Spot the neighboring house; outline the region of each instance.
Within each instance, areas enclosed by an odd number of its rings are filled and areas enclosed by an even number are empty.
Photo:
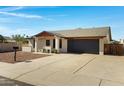
[[[124,39],[120,39],[120,44],[124,44]]]
[[[14,40],[10,37],[0,35],[0,43],[12,43],[17,41]]]
[[[10,38],[11,37],[2,36],[1,34],[0,45],[0,52],[8,52],[13,51],[13,47],[16,46],[17,46],[16,41]]]
[[[41,51],[43,49],[49,49],[47,50],[51,51],[51,49],[55,49],[59,51],[59,52],[70,53],[90,53],[103,55],[104,53],[104,44],[106,44],[110,43],[112,39],[111,36],[111,28],[109,27],[100,27],[98,28],[94,28],[80,29],[82,28],[69,30],[51,31],[44,31],[35,35],[32,39],[29,39],[29,46],[33,47],[35,51],[36,52]]]
[[[16,41],[10,37],[4,36],[4,37],[6,41],[6,42],[11,43],[15,43]]]

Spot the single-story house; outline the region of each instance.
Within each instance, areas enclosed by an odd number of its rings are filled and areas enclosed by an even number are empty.
[[[15,40],[10,37],[6,36],[4,36],[0,35],[0,43],[4,43],[2,42],[7,43],[12,43],[17,42]]]
[[[0,35],[0,52],[8,52],[13,51],[13,47],[16,46],[17,46],[17,45],[16,41],[9,37]]]
[[[111,28],[109,27],[99,27],[97,28],[89,28],[83,29],[81,28],[69,30],[50,31],[43,31],[33,36],[33,38],[29,40],[29,44],[33,49],[34,47],[35,52],[37,52],[42,51],[43,53],[42,49],[48,49],[50,53],[52,49],[55,49],[61,53],[61,52],[68,53],[90,53],[103,55],[104,53],[104,44],[106,44],[110,43],[112,39],[111,34]]]
[[[6,41],[6,42],[11,43],[16,43],[16,41],[10,37],[4,36],[4,37]]]

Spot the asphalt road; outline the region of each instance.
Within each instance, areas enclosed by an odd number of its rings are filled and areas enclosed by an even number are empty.
[[[10,79],[0,76],[0,86],[32,86],[29,84],[25,83],[14,80]]]

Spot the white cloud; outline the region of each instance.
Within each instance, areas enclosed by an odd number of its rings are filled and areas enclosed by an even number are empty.
[[[24,9],[26,7],[20,7],[22,6],[18,7],[12,7],[4,8],[0,9],[0,14],[9,16],[18,17],[25,18],[36,19],[40,19],[49,20],[49,21],[53,20],[53,19],[41,16],[41,15],[30,14],[22,13],[16,13],[12,12],[12,11]]]
[[[24,9],[25,7],[20,6],[18,7],[9,7],[0,9],[0,11],[5,12],[13,11],[18,10]]]
[[[48,17],[57,16],[61,16],[59,17],[68,16],[64,14],[53,15],[49,15],[44,17],[40,15],[31,14],[21,13],[16,13],[13,11],[20,10],[26,8],[25,6],[23,7],[24,6],[21,6],[17,7],[9,7],[0,9],[0,14],[3,15],[11,16],[16,17],[26,18],[35,19],[42,19],[50,21],[56,21],[53,19]],[[46,6],[42,7],[39,8],[43,8],[59,8],[55,6],[47,7],[49,6]]]
[[[25,18],[33,18],[42,19],[44,17],[37,15],[33,15],[20,13],[14,13],[4,12],[0,12],[0,14],[12,16]]]
[[[35,15],[22,13],[14,13],[10,11],[13,11],[23,9],[26,7],[20,7],[22,6],[18,7],[12,7],[4,8],[0,9],[0,14],[5,15],[17,17],[28,18],[33,18],[42,19],[43,17],[39,15]]]
[[[13,11],[20,10],[27,8],[29,8],[26,6],[11,6],[13,7],[1,8],[0,11],[3,12],[9,12]],[[40,5],[40,8],[58,8],[58,6],[43,6],[41,7]],[[38,6],[36,7],[30,7],[31,8],[38,8]]]

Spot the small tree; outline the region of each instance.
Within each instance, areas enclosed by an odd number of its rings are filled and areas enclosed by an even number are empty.
[[[121,42],[114,40],[113,41],[112,39],[111,44],[119,44]]]
[[[7,40],[3,37],[5,36],[0,35],[0,43],[2,43],[6,41]]]
[[[25,37],[25,33],[24,35],[16,34],[17,35],[12,35],[12,39],[14,39],[19,45],[23,45],[23,44],[27,43],[27,39]]]

